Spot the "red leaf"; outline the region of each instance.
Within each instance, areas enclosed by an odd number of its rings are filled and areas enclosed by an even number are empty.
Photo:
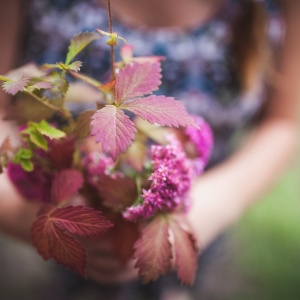
[[[68,199],[75,195],[82,186],[83,184],[83,178],[82,174],[78,171],[76,170],[68,169],[60,172],[56,175],[53,181],[52,188],[52,195],[55,202],[58,203]]]
[[[47,155],[56,169],[60,170],[65,169],[71,168],[73,163],[73,157],[75,149],[75,138],[76,137],[73,136],[69,137],[53,141],[47,154]]]
[[[105,219],[100,212],[93,209],[89,207],[79,206],[74,207],[70,206],[69,207],[59,208],[52,212],[49,217],[61,230],[66,231],[75,235],[82,236],[88,236],[100,234],[104,232],[113,225],[112,223]]]
[[[119,104],[123,103],[126,99],[130,99],[132,98],[149,94],[158,89],[158,88],[161,83],[161,73],[160,62],[150,63],[147,62],[142,64],[136,63],[130,65],[126,65],[125,68],[120,70],[116,77],[115,94],[115,99]]]
[[[118,211],[123,211],[126,207],[131,206],[136,199],[137,195],[137,190],[136,183],[131,179],[127,177],[121,177],[113,178],[109,176],[104,176],[100,178],[98,189],[100,193],[101,198],[104,200],[103,204],[108,207]]]
[[[96,142],[102,142],[102,147],[104,152],[110,152],[113,159],[116,159],[120,152],[124,152],[131,143],[134,138],[136,131],[134,124],[125,113],[121,110],[112,105],[106,105],[105,107],[97,111],[92,118],[91,127],[92,125],[92,130],[91,134],[96,136]]]
[[[186,220],[184,216],[177,216],[172,218],[172,220],[170,223],[170,228],[173,234],[174,238],[174,242],[175,262],[178,277],[182,284],[192,285],[194,281],[197,268],[197,256],[198,258],[197,250],[196,241]]]
[[[181,102],[175,100],[171,97],[159,96],[152,95],[145,98],[141,98],[123,103],[119,108],[128,110],[138,115],[147,121],[151,123],[157,123],[161,125],[172,126],[176,127],[183,126],[191,126],[199,128],[195,122],[192,117],[189,116]]]
[[[135,223],[124,220],[121,216],[115,223],[114,221],[114,226],[110,233],[110,237],[112,241],[113,250],[119,259],[121,263],[126,264],[132,257],[134,249],[134,245],[138,238],[139,238],[139,234],[138,225]]]
[[[165,274],[169,270],[171,262],[172,255],[171,250],[171,245],[168,238],[168,220],[163,216],[158,216],[149,223],[143,228],[141,237],[136,243],[134,247],[135,249],[134,258],[138,258],[135,267],[139,268],[139,274],[142,278],[144,283],[147,283],[152,280],[156,280],[160,276]]]
[[[69,235],[65,233],[54,223],[48,215],[42,215],[33,223],[32,230],[32,240],[34,245],[45,260],[53,258],[59,263],[68,267],[84,276],[85,275],[86,261],[86,257],[85,252],[80,243],[73,238]]]
[[[32,240],[39,253],[47,260],[53,258],[59,263],[66,266],[79,273],[85,276],[86,260],[85,252],[79,241],[75,240],[70,234],[73,234],[81,236],[88,236],[101,233],[113,225],[103,217],[100,213],[90,208],[80,206],[74,207],[56,208],[46,211],[33,223],[32,230]]]

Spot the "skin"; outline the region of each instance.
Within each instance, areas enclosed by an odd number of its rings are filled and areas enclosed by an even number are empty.
[[[286,36],[279,54],[265,113],[263,119],[240,149],[226,161],[201,176],[194,185],[191,193],[193,200],[193,205],[188,215],[192,227],[194,228],[199,245],[202,249],[208,246],[212,240],[229,226],[238,220],[245,210],[255,203],[271,185],[275,183],[288,165],[296,149],[297,133],[297,118],[296,114],[300,73],[300,42],[297,36],[300,20],[299,15],[300,9],[299,0],[285,0],[282,4],[282,10],[286,25]],[[178,26],[186,28],[205,20],[214,13],[223,1],[175,0],[127,0],[125,5],[123,0],[114,0],[114,16],[136,26],[143,23],[149,26]],[[16,192],[3,173],[0,177],[0,229],[24,241],[30,241],[29,230],[38,210],[38,205],[25,201]],[[106,243],[99,244],[86,242],[89,259],[88,264],[88,274],[93,280],[104,283],[112,283],[131,280],[137,276],[132,263],[122,268],[111,253],[110,246]],[[1,32],[0,55],[0,74],[3,74],[13,66],[18,35],[20,31],[21,17],[19,10],[20,4],[18,0],[13,0],[0,4],[0,28]],[[0,142],[7,134],[11,135],[13,131],[13,125],[0,123]],[[4,110],[4,105],[7,100],[1,93],[0,117]],[[172,10],[168,9],[172,4]]]

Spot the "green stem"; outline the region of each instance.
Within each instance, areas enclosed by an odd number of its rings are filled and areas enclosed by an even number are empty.
[[[115,71],[115,54],[114,45],[111,45],[110,48],[110,56],[111,70],[111,74],[112,80],[115,80],[116,76]],[[109,31],[111,35],[113,32],[112,12],[111,7],[111,1],[109,0],[107,0],[108,11],[109,25]]]
[[[73,116],[72,118],[70,111],[69,113],[68,109],[55,106],[50,103],[45,101],[41,98],[35,94],[27,90],[25,90],[26,93],[42,104],[51,109],[60,113],[61,113],[61,115],[67,119],[70,125],[73,125],[74,123]]]
[[[33,93],[27,90],[25,90],[25,92],[36,100],[43,104],[44,105],[51,109],[62,113],[63,112],[61,108],[51,104],[51,103],[44,101],[44,100]]]

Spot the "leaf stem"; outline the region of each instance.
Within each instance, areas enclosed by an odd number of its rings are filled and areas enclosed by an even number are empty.
[[[116,76],[115,71],[115,52],[114,45],[111,45],[110,48],[110,55],[111,71],[111,75],[112,79],[110,80],[115,80]],[[109,0],[107,0],[108,11],[109,25],[109,31],[111,35],[113,32],[112,12],[111,7],[111,1]]]
[[[63,116],[68,120],[70,125],[73,125],[74,121],[72,117],[70,112],[65,108],[58,107],[50,103],[45,101],[41,98],[33,93],[27,90],[25,90],[25,92],[39,102],[51,109],[55,111],[56,111],[60,112],[62,116]]]

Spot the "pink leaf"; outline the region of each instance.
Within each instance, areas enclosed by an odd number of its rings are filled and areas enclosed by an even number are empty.
[[[171,97],[150,95],[150,96],[145,98],[141,98],[123,103],[120,107],[121,109],[125,109],[134,113],[138,115],[148,122],[152,123],[157,123],[163,126],[172,126],[176,127],[183,126],[191,126],[199,128],[195,122],[192,117],[189,116],[185,109],[183,104]]]
[[[147,283],[152,280],[156,280],[160,276],[165,274],[170,268],[172,255],[171,250],[171,246],[168,237],[168,220],[163,216],[158,216],[146,225],[142,231],[140,239],[136,243],[134,247],[135,251],[134,256],[137,260],[135,267],[139,268],[139,274],[143,279],[144,283]]]
[[[83,178],[82,174],[78,171],[76,170],[68,169],[60,172],[56,175],[53,181],[52,188],[52,195],[54,199],[55,202],[58,203],[62,201],[67,200],[76,194],[83,184]]]
[[[102,142],[102,147],[104,152],[110,152],[113,159],[116,159],[120,152],[124,152],[131,143],[134,138],[136,131],[134,124],[124,112],[112,105],[106,105],[105,107],[97,111],[92,118],[91,124],[92,128],[91,135],[96,135],[96,142]]]
[[[161,73],[160,62],[150,63],[147,62],[142,64],[136,63],[124,66],[126,67],[120,70],[116,77],[115,94],[115,100],[120,104],[124,102],[125,100],[149,94],[158,89],[158,88],[161,83]]]
[[[194,281],[197,268],[197,250],[196,241],[194,236],[184,216],[175,216],[170,223],[170,228],[173,234],[174,238],[175,263],[178,277],[182,284],[192,285]]]
[[[49,217],[51,221],[55,223],[61,230],[80,236],[88,236],[100,234],[104,232],[111,227],[112,227],[112,223],[102,216],[101,212],[95,210],[89,207],[79,206],[68,206],[70,207],[58,208],[52,212]]]
[[[28,85],[30,79],[31,78],[23,74],[18,80],[8,81],[3,83],[3,89],[8,93],[12,95],[16,95],[18,92],[23,91],[26,86]]]

